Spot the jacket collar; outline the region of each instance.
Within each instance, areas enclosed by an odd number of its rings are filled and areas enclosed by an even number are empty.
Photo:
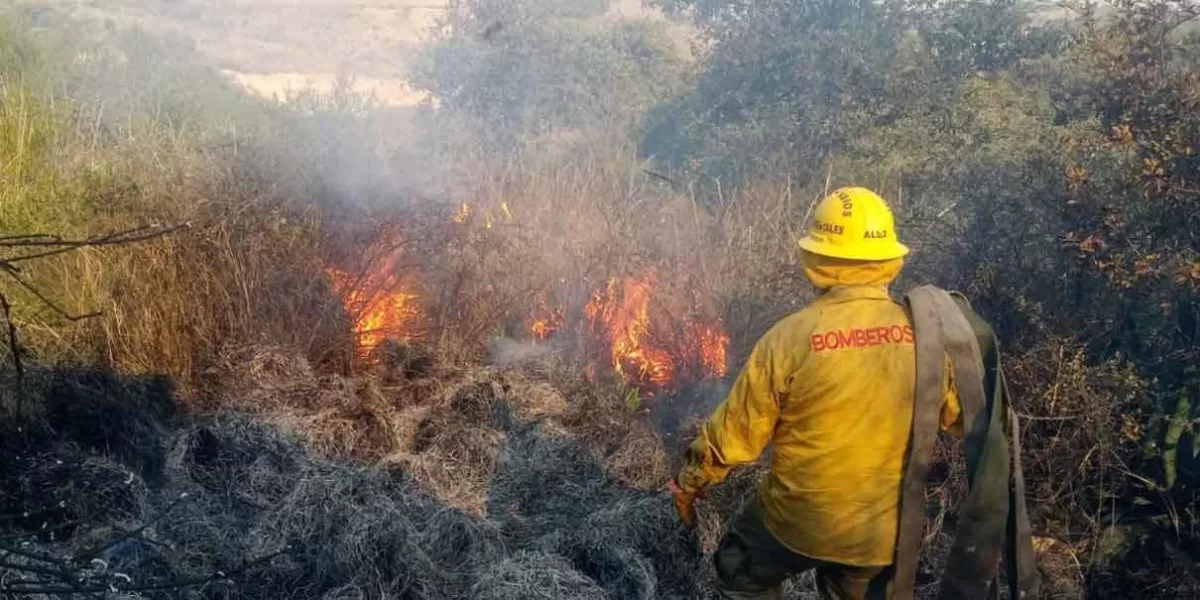
[[[860,299],[887,300],[891,299],[887,289],[884,287],[868,286],[835,286],[824,291],[819,298],[820,302],[841,302]]]

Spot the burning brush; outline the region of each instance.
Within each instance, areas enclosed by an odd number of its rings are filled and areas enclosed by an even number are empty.
[[[595,291],[585,309],[589,324],[589,330],[605,342],[613,370],[626,382],[650,392],[670,390],[683,383],[723,377],[727,371],[726,356],[729,338],[719,322],[698,319],[694,311],[680,306],[679,296],[656,294],[659,284],[658,275],[652,271],[641,277],[615,278],[609,280],[604,289]]]
[[[401,268],[402,248],[396,233],[392,232],[380,238],[367,251],[366,267],[357,274],[328,265],[326,272],[333,284],[333,288],[341,297],[344,310],[352,319],[357,353],[360,358],[368,356],[386,340],[411,341],[424,337],[425,314],[421,305],[417,279]]]
[[[684,278],[663,282],[657,271],[651,270],[636,276],[610,278],[602,288],[595,290],[581,312],[586,321],[573,326],[566,323],[568,314],[581,314],[563,304],[539,298],[523,321],[531,342],[538,346],[564,330],[584,335],[583,347],[604,357],[588,365],[589,376],[609,370],[633,388],[650,395],[669,394],[694,383],[719,379],[726,375],[729,338],[720,321],[704,310],[695,285]],[[406,343],[425,339],[428,321],[415,269],[403,263],[402,238],[394,229],[367,248],[365,266],[357,274],[330,265],[326,270],[352,322],[356,341],[356,355],[361,360],[370,358],[386,339]],[[458,216],[469,218],[471,210],[466,204]]]

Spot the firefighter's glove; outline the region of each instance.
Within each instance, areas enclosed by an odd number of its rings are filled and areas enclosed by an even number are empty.
[[[673,480],[667,484],[667,490],[672,494],[674,503],[676,510],[685,526],[690,528],[695,526],[696,522],[696,516],[695,503],[696,499],[704,497],[703,491],[699,490],[695,492],[688,492],[678,485],[677,481]]]

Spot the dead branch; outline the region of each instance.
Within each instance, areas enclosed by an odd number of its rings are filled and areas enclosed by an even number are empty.
[[[642,170],[644,173],[652,178],[668,183],[671,187],[673,191],[679,193],[683,189],[680,183],[673,179],[665,175],[652,171],[653,170],[643,168]]]
[[[30,238],[0,241],[0,248],[50,248],[13,257],[0,258],[0,266],[8,270],[17,263],[48,257],[85,248],[129,244],[148,240],[167,235],[189,226],[188,223],[166,228],[150,225],[119,231],[104,235],[78,240],[66,240],[45,234],[35,234]]]
[[[123,586],[110,583],[103,585],[87,582],[94,587],[73,586],[68,582],[69,587],[56,587],[51,583],[18,582],[8,585],[0,585],[0,593],[14,596],[33,595],[92,594],[111,592],[138,592],[177,589],[200,586],[216,581],[227,580],[254,567],[271,561],[278,557],[291,552],[290,548],[285,548],[249,561],[229,571],[216,571],[208,576],[135,586]],[[21,566],[0,565],[17,570],[27,570]],[[56,571],[53,575],[58,576]]]
[[[99,316],[99,311],[76,315],[56,303],[25,277],[20,263],[67,253],[85,248],[130,244],[161,237],[190,226],[186,224],[167,227],[146,225],[81,239],[66,239],[54,234],[37,233],[0,236],[0,251],[17,252],[15,256],[0,255],[0,275],[5,275],[61,317],[72,322]],[[14,366],[18,391],[17,412],[20,412],[24,387],[24,371],[16,325],[12,317],[12,306],[7,297],[0,293],[0,310],[3,314],[8,344]],[[36,249],[31,252],[23,249]]]
[[[106,588],[95,588],[85,589],[84,585],[95,586],[94,577],[80,576],[78,566],[84,564],[117,545],[132,538],[136,538],[152,543],[157,543],[141,537],[141,533],[159,521],[186,498],[188,494],[181,494],[178,498],[136,529],[122,530],[120,535],[92,549],[70,557],[61,558],[11,547],[3,542],[15,541],[68,527],[87,523],[90,519],[82,519],[62,524],[50,529],[0,538],[0,568],[40,577],[51,577],[71,588],[45,587],[54,585],[48,582],[21,580],[0,587],[0,592],[19,595],[41,593],[45,594],[94,595],[101,593],[106,589],[112,591],[111,581]],[[47,565],[27,564],[6,560],[8,554]],[[168,589],[190,585],[186,580],[151,589]],[[24,586],[33,586],[27,591]]]
[[[24,368],[20,352],[20,345],[17,330],[11,315],[11,306],[7,298],[0,292],[0,311],[2,311],[4,316],[9,348],[14,366],[18,393],[16,411],[20,413],[24,386]]]
[[[54,302],[50,299],[34,285],[24,279],[18,274],[9,272],[10,277],[39,300],[43,304],[63,318],[69,321],[74,322],[99,316],[103,313],[96,311],[79,315],[74,315]]]
[[[0,567],[31,575],[56,578],[70,587],[70,594],[94,594],[94,592],[87,592],[83,587],[81,580],[77,575],[65,570],[25,565],[0,560]],[[39,584],[39,582],[33,581],[15,581],[14,584]]]
[[[137,537],[148,528],[158,522],[182,502],[188,498],[188,494],[182,494],[157,514],[135,529],[124,532],[122,535],[92,549],[84,552],[78,555],[74,558],[74,562],[81,563],[101,554],[106,551],[127,540]]]
[[[63,239],[59,236],[50,234],[19,234],[15,235],[0,236],[0,243],[7,243],[11,244],[20,241],[26,241],[40,239],[59,240]]]
[[[33,531],[22,533],[3,536],[0,536],[0,543],[32,538],[59,531],[88,524],[93,520],[89,519],[78,519],[58,524],[52,527],[47,527]]]
[[[0,544],[0,555],[6,553],[41,562],[54,565],[62,566],[66,566],[68,561],[65,559],[19,548],[6,544]]]
[[[56,569],[22,564],[8,561],[0,560],[0,568],[10,569],[36,575],[41,575],[50,577],[54,577],[65,580],[74,580],[74,575],[67,571],[60,569]]]

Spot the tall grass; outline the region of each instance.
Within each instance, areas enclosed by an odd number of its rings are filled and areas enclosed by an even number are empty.
[[[90,249],[30,264],[23,275],[70,314],[102,311],[100,318],[71,323],[19,287],[5,282],[26,347],[40,362],[107,363],[129,372],[171,374],[186,384],[195,383],[224,345],[265,338],[319,357],[331,355],[340,314],[322,276],[320,219],[317,186],[283,183],[303,179],[310,157],[291,151],[297,140],[287,138],[291,113],[234,93],[212,73],[132,36],[114,48],[85,37],[64,48],[31,41],[13,26],[0,30],[9,47],[0,72],[0,227],[7,234],[47,233],[77,237],[151,224],[189,225],[171,236],[127,247]],[[69,64],[49,59],[63,53],[84,57]],[[85,87],[105,72],[110,87]]]

